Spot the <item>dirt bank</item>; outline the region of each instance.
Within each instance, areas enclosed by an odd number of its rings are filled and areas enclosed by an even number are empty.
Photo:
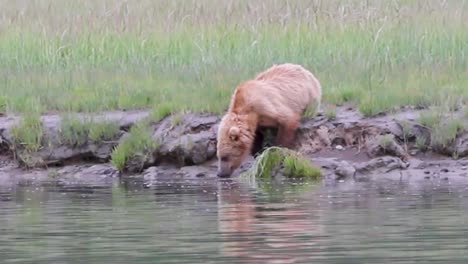
[[[422,112],[411,108],[405,108],[393,114],[384,114],[367,119],[354,109],[346,107],[338,107],[334,118],[329,118],[321,114],[313,118],[303,120],[297,136],[295,149],[310,157],[312,161],[323,167],[326,181],[335,182],[350,180],[359,181],[367,181],[379,177],[402,181],[424,180],[441,181],[468,181],[468,133],[466,129],[460,128],[452,139],[446,141],[441,145],[435,146],[431,141],[433,130],[418,123],[418,118]],[[12,182],[11,177],[25,181],[36,178],[47,179],[59,179],[67,176],[79,181],[113,178],[121,174],[109,163],[113,149],[127,137],[132,126],[150,115],[145,111],[117,111],[96,114],[93,119],[117,122],[119,129],[112,140],[97,142],[89,140],[76,144],[69,144],[60,140],[61,126],[61,116],[52,114],[41,116],[45,143],[36,151],[28,151],[13,139],[12,130],[21,119],[17,116],[0,116],[0,151],[2,166],[0,170],[0,183]],[[216,161],[215,153],[217,125],[220,119],[217,115],[188,113],[184,115],[179,115],[176,123],[171,115],[158,122],[149,123],[152,140],[159,142],[159,146],[147,157],[143,159],[137,154],[127,162],[124,175],[142,175],[149,180],[168,177],[203,178],[215,177]],[[458,116],[461,122],[467,123],[468,119],[456,111],[452,116]],[[248,160],[241,168],[245,169],[249,167]],[[34,165],[26,169],[25,164]],[[77,117],[84,118],[84,114]]]

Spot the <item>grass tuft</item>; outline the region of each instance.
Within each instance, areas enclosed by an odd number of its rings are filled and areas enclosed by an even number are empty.
[[[17,148],[20,146],[26,150],[30,152],[34,152],[38,151],[41,147],[43,142],[43,128],[40,116],[40,114],[36,112],[37,113],[29,113],[23,116],[21,120],[18,125],[12,128],[11,132],[15,147]]]
[[[77,117],[70,114],[66,114],[61,118],[60,136],[60,140],[62,144],[66,144],[72,146],[81,146],[87,143],[89,137],[91,126],[91,121],[87,119],[83,120]]]
[[[284,176],[291,177],[302,177],[314,179],[321,177],[321,173],[320,169],[311,164],[307,159],[298,153],[289,149],[277,147],[269,147],[262,152],[256,159],[255,163],[250,170],[246,172],[246,174],[254,177],[265,178],[271,177],[280,171]]]
[[[418,122],[423,125],[429,128],[433,128],[439,126],[442,118],[443,117],[443,113],[440,108],[436,108],[434,107],[422,112],[418,119]]]
[[[385,151],[389,149],[394,140],[394,136],[391,134],[385,134],[387,135],[380,136],[379,140],[379,144],[381,148]]]
[[[429,146],[436,151],[446,153],[453,151],[452,145],[460,130],[464,129],[463,121],[453,115],[453,111],[457,110],[459,106],[455,107],[455,104],[450,102],[443,102],[435,106],[433,106],[429,109],[423,112],[418,119],[418,121],[429,129],[431,133]],[[421,150],[425,150],[427,147],[427,139],[423,138],[416,138],[416,146]],[[457,153],[450,153],[453,155]]]
[[[148,128],[145,124],[136,124],[131,128],[129,133],[122,141],[113,151],[111,155],[111,162],[117,169],[121,171],[125,171],[129,163],[137,163],[136,166],[142,168],[146,161],[151,159],[154,151],[159,147],[159,142],[154,141]]]
[[[303,117],[309,118],[310,117],[314,117],[320,109],[318,109],[319,107],[319,105],[317,101],[315,101],[310,104],[309,104],[303,114]]]
[[[172,104],[168,103],[163,103],[153,107],[153,108],[150,114],[149,119],[152,122],[157,122],[170,115],[172,112],[174,108],[174,107]]]
[[[424,136],[419,136],[421,137],[417,137],[416,140],[415,145],[418,150],[423,151],[423,152],[427,150],[428,146],[428,139]]]
[[[366,97],[360,101],[358,106],[358,110],[366,117],[370,117],[374,116],[384,110],[386,110],[381,105],[379,101],[375,101],[378,100],[373,98],[367,97]]]
[[[450,119],[449,121],[441,123],[441,125],[432,128],[431,135],[431,147],[436,150],[448,149],[453,142],[456,138],[458,133],[464,126],[461,120],[455,119]]]
[[[6,113],[7,109],[7,103],[8,99],[4,96],[0,96],[0,114]]]
[[[180,125],[182,123],[184,115],[183,116],[183,112],[178,112],[174,114],[171,117],[171,125],[174,127]]]
[[[92,124],[89,130],[89,139],[94,142],[109,141],[111,141],[116,140],[119,135],[120,129],[120,127],[118,123],[113,121],[103,121]]]
[[[60,140],[62,144],[66,144],[72,146],[82,146],[89,142],[99,143],[99,142],[116,140],[119,134],[120,130],[119,124],[117,122],[109,121],[95,121],[91,118],[80,118],[77,116],[70,114],[63,115],[61,120],[60,135]]]
[[[337,107],[333,105],[329,105],[325,107],[325,109],[324,113],[326,117],[330,120],[332,120],[336,119],[337,113]]]

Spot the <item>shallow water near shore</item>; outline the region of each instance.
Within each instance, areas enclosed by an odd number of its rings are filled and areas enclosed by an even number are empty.
[[[241,179],[171,180],[158,181],[148,184],[140,178],[123,180],[117,178],[100,186],[50,185],[33,186],[19,185],[0,188],[0,245],[1,263],[467,263],[468,256],[468,186],[435,185],[429,184],[407,185],[396,182],[353,183],[347,182],[326,186],[322,183],[267,182],[262,184]]]

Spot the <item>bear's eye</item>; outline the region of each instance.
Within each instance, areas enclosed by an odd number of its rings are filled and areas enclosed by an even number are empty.
[[[221,159],[221,161],[226,162],[230,159],[229,158],[228,156],[222,156]]]

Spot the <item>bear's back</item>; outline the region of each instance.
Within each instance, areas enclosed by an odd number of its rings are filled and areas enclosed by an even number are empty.
[[[286,64],[274,65],[268,69],[263,72],[258,74],[254,79],[260,81],[265,81],[295,79],[301,79],[309,75],[308,71],[300,65],[289,63],[284,63]]]

